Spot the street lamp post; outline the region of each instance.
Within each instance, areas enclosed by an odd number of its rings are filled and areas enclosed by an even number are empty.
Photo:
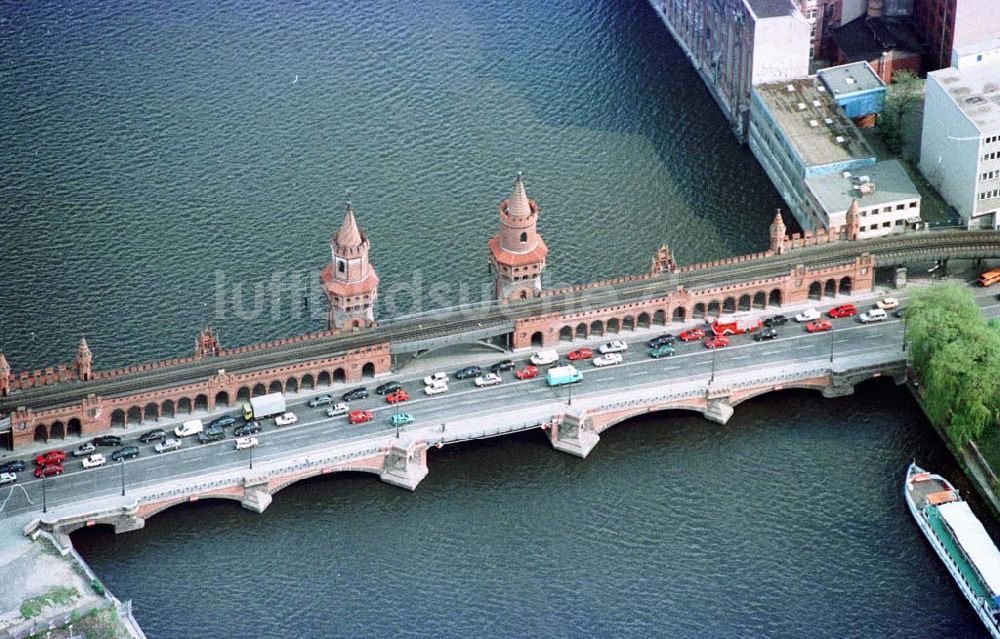
[[[250,446],[249,447],[249,466],[252,471],[253,468],[253,454],[254,446],[252,445]]]
[[[830,331],[830,350],[829,361],[832,363],[834,360],[834,333]]]
[[[43,513],[47,513],[47,505],[46,494],[45,477],[44,466],[41,475],[42,482],[43,504]]]
[[[716,361],[717,349],[713,348],[712,350],[711,373],[710,380],[710,384],[714,383],[715,374],[716,368]]]
[[[124,457],[119,459],[121,471],[121,495],[125,497],[125,472]]]
[[[905,315],[902,319],[903,328],[902,345],[902,350],[906,352],[907,344],[906,340],[907,328],[907,323]]]
[[[568,405],[572,407],[572,391],[573,383],[569,383],[571,384],[567,384],[568,394]]]

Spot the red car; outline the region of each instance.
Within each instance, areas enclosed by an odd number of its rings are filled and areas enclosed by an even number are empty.
[[[35,461],[39,466],[43,466],[53,464],[60,464],[65,460],[66,456],[63,451],[50,451],[45,453],[44,453],[37,456]]]
[[[410,396],[405,390],[401,389],[394,392],[390,393],[386,395],[386,401],[391,404],[399,403],[406,401],[410,399]]]
[[[520,370],[516,371],[515,376],[518,379],[529,379],[537,377],[538,373],[538,369],[535,365],[530,365]]]
[[[828,331],[832,329],[833,327],[832,323],[828,320],[821,319],[810,322],[806,325],[806,330],[811,333]]]
[[[36,467],[34,473],[37,478],[41,478],[43,475],[47,477],[61,474],[64,469],[62,465],[57,463],[49,464]]]
[[[700,340],[706,336],[706,331],[701,328],[694,328],[680,333],[678,337],[681,341],[688,342]]]
[[[593,350],[586,348],[581,348],[568,353],[567,358],[572,361],[587,359],[593,358]]]
[[[357,410],[349,412],[349,424],[359,424],[373,420],[374,416],[372,410]]]
[[[831,309],[828,313],[829,317],[834,318],[840,318],[854,316],[858,312],[855,306],[851,304],[844,304]]]
[[[717,336],[711,337],[705,340],[704,344],[706,348],[712,349],[716,348],[720,348],[728,346],[729,342],[728,338],[722,334]]]

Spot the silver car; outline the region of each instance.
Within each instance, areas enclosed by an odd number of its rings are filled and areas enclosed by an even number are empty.
[[[4,485],[16,482],[17,478],[16,474],[8,472],[3,472],[5,473],[0,473],[0,485]]]
[[[156,444],[154,447],[155,453],[161,453],[178,449],[180,448],[182,444],[181,440],[174,438],[168,438]]]
[[[96,447],[92,442],[87,442],[82,444],[75,449],[72,454],[77,457],[86,456],[90,455],[96,451]]]

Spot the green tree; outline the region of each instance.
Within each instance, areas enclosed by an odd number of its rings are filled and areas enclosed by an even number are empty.
[[[892,81],[887,87],[884,108],[879,120],[879,126],[887,145],[893,153],[899,154],[902,148],[903,132],[906,118],[917,110],[923,93],[923,81],[910,70],[900,70],[893,73]]]
[[[995,323],[988,323],[979,310],[969,289],[959,284],[940,284],[920,291],[911,298],[906,317],[913,367],[924,384],[924,401],[930,418],[934,423],[944,426],[955,443],[961,445],[980,437],[989,428],[995,427],[1000,417],[1000,334]]]

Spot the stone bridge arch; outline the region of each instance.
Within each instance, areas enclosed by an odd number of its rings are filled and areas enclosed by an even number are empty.
[[[163,501],[140,505],[137,514],[136,518],[144,521],[171,508],[182,504],[193,503],[209,500],[224,500],[242,502],[243,498],[243,486],[233,486],[232,488],[238,490],[238,493],[232,492],[215,492],[204,494],[194,495],[185,495],[167,499]]]

